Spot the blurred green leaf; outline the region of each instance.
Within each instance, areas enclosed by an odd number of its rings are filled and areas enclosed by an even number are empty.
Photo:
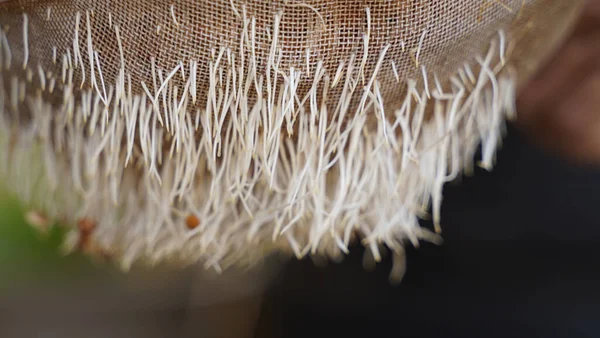
[[[25,219],[25,210],[16,200],[0,190],[0,275],[4,276],[0,280],[0,286],[37,276],[50,275],[56,277],[71,276],[85,268],[89,268],[91,264],[83,255],[75,254],[66,256],[61,253],[59,249],[65,234],[63,228],[53,225],[45,235],[28,224]]]

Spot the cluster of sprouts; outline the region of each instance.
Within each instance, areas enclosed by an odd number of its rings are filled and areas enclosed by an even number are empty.
[[[252,51],[255,31],[249,18],[245,18],[238,54],[226,48],[215,49],[207,77],[199,77],[197,60],[183,60],[172,69],[163,69],[151,58],[152,83],[134,83],[126,68],[119,24],[109,24],[117,40],[121,68],[115,79],[103,75],[103,61],[92,38],[90,12],[77,13],[72,47],[63,53],[54,48],[48,52],[62,71],[51,73],[42,65],[30,63],[27,14],[22,15],[22,53],[14,56],[5,30],[0,31],[0,173],[7,185],[43,217],[74,225],[64,245],[67,251],[82,247],[82,234],[86,234],[85,251],[110,254],[126,268],[137,261],[155,263],[169,258],[220,270],[232,265],[255,263],[271,252],[291,253],[298,258],[321,254],[336,259],[346,254],[352,241],[360,240],[378,262],[385,247],[397,257],[393,275],[399,280],[403,272],[403,244],[439,240],[439,235],[420,226],[419,219],[431,210],[437,233],[440,229],[442,187],[472,166],[476,149],[482,144],[482,167],[491,167],[505,117],[513,112],[515,77],[505,65],[506,37],[502,31],[491,42],[487,53],[470,60],[452,76],[446,87],[419,62],[419,48],[414,57],[422,78],[405,78],[386,55],[391,44],[380,50],[375,68],[368,74],[363,66],[364,56],[354,55],[332,71],[319,63],[315,69],[281,68],[281,47],[278,41],[279,18],[275,16],[271,48],[264,74],[259,72]],[[377,74],[384,68],[393,68],[404,101],[398,109],[388,109]],[[312,84],[305,96],[299,96],[299,84]],[[205,92],[196,91],[200,83],[210,88]],[[337,97],[328,96],[332,89],[341,90]]]

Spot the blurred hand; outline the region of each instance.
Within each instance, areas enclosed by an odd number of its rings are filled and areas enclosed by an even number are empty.
[[[520,94],[518,105],[520,124],[535,140],[572,160],[600,165],[600,0],[589,0],[584,13],[572,35],[547,66],[525,88]]]

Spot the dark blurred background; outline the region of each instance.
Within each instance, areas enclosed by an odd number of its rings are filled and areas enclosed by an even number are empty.
[[[317,268],[309,261],[290,263],[268,295],[256,337],[566,337],[600,337],[600,170],[596,167],[570,164],[552,154],[533,145],[512,126],[503,148],[499,153],[497,167],[491,172],[477,171],[475,175],[445,189],[442,219],[445,243],[441,246],[425,245],[407,252],[407,272],[401,285],[397,287],[389,285],[390,258],[371,272],[365,272],[362,266],[362,249],[358,248],[341,264],[330,263],[326,268]]]

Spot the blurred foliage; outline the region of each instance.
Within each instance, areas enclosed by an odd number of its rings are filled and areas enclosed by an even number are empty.
[[[25,219],[26,209],[8,194],[0,189],[0,275],[4,277],[0,279],[0,288],[9,284],[42,276],[49,276],[58,277],[69,275],[91,265],[87,258],[77,254],[65,255],[60,251],[60,246],[64,237],[65,229],[57,226],[51,226],[47,233],[43,233],[29,225]]]

